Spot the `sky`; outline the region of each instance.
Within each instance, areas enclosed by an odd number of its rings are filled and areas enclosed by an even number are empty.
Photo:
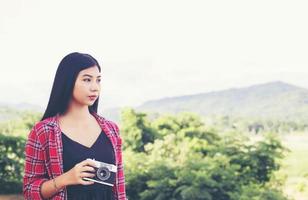
[[[69,1],[9,0],[11,1],[0,1],[0,52],[1,56],[0,71],[0,102],[19,103],[25,102],[46,107],[57,67],[62,58],[69,53],[77,51],[90,54],[98,60],[102,67],[102,88],[99,108],[107,108],[123,106],[137,106],[148,100],[250,86],[279,80],[308,89],[308,11],[308,3],[304,1],[263,0],[255,1],[246,0],[188,1],[175,0],[132,1]]]

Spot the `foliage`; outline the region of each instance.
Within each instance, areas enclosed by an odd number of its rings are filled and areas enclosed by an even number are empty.
[[[250,184],[248,185],[244,185],[242,186],[239,194],[235,194],[232,198],[232,199],[237,200],[287,200],[287,198],[278,190],[274,188],[270,188],[270,190],[269,190],[261,185],[255,184]]]
[[[19,111],[17,116],[19,117],[12,119],[0,122],[0,133],[7,135],[21,136],[26,137],[29,132],[35,123],[35,122],[39,121],[40,117],[41,117],[41,113],[36,112],[24,111],[23,112]]]
[[[274,133],[283,134],[298,132],[303,132],[308,131],[308,124],[306,119],[301,119],[303,120],[293,118],[289,119],[273,119],[275,118],[270,119],[258,117],[251,117],[253,116],[245,117],[239,117],[227,115],[218,116],[216,115],[214,116],[208,116],[204,117],[204,123],[208,126],[212,127],[219,132],[232,131],[241,132],[246,133],[244,132],[255,134],[261,134],[270,132]]]
[[[127,193],[129,199],[144,200],[236,200],[256,199],[275,200],[285,200],[280,188],[281,184],[276,184],[274,174],[280,167],[279,159],[283,158],[285,149],[277,138],[272,135],[268,135],[259,141],[253,141],[236,131],[225,134],[218,132],[204,124],[200,116],[190,113],[181,113],[177,115],[170,115],[158,116],[150,120],[146,113],[140,113],[128,108],[123,110],[122,115],[121,134],[123,138],[123,143]],[[21,191],[22,180],[23,154],[25,140],[21,137],[14,137],[7,135],[1,135],[1,158],[0,162],[1,188],[1,193],[12,193]],[[19,128],[15,126],[13,130],[18,131],[21,127],[26,130],[30,127],[39,119],[40,115],[30,114],[19,120]],[[228,124],[230,119],[226,117],[221,123]]]
[[[6,194],[7,193],[22,193],[22,184],[24,161],[24,150],[26,139],[25,139],[30,130],[33,126],[35,122],[40,121],[41,113],[36,112],[24,111],[22,112],[20,111],[15,113],[18,118],[6,121],[2,121],[0,124],[0,181],[0,193]]]
[[[136,113],[134,110],[130,109],[124,109],[122,113],[122,117],[123,124],[122,128],[123,132],[128,133],[122,136],[125,142],[124,147],[125,148],[130,148],[138,152],[144,151],[144,146],[146,143],[153,142],[156,136],[155,132],[154,131],[149,125],[148,121],[146,119],[146,114],[142,113]]]
[[[193,114],[187,113],[183,113],[176,116],[168,115],[162,116],[150,121],[146,118],[146,114],[135,113],[131,109],[130,114],[135,116],[131,122],[127,117],[121,126],[126,127],[122,132],[123,137],[128,138],[132,145],[136,147],[140,140],[134,141],[134,137],[130,135],[136,128],[136,118],[141,115],[144,125],[138,124],[139,133],[150,133],[144,130],[140,130],[140,127],[146,127],[147,130],[152,130],[154,141],[143,142],[143,152],[133,148],[126,148],[124,152],[124,157],[126,165],[127,193],[130,199],[151,200],[163,200],[168,199],[186,200],[197,199],[211,200],[260,199],[267,199],[280,200],[285,199],[279,187],[272,187],[271,181],[274,172],[279,169],[280,165],[278,159],[282,158],[285,149],[281,144],[279,140],[272,135],[267,135],[263,140],[256,142],[252,142],[240,134],[220,135],[218,133],[207,130],[199,117]],[[131,126],[124,125],[128,122]],[[251,190],[255,191],[253,193],[249,192]]]
[[[24,153],[25,139],[22,137],[6,136],[0,133],[0,152],[1,150],[0,159],[0,189],[1,187],[0,193],[21,193],[22,189],[23,166],[24,160]]]

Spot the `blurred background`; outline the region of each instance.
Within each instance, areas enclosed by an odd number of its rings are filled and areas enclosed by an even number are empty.
[[[119,123],[124,143],[124,159],[128,198],[133,200],[198,199],[212,200],[259,199],[290,199],[303,200],[308,199],[308,91],[308,42],[307,13],[308,5],[307,1],[225,1],[134,1],[64,1],[12,0],[0,2],[0,51],[1,55],[0,75],[0,150],[0,199],[21,198],[25,140],[33,125],[38,122],[47,105],[55,73],[60,60],[69,53],[77,51],[93,55],[102,66],[102,88],[98,112],[105,117]]]

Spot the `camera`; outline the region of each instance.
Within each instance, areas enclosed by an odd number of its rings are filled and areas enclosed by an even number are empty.
[[[87,180],[110,186],[112,186],[114,185],[116,176],[117,168],[115,165],[103,162],[97,161],[94,159],[89,159],[93,161],[95,161],[94,162],[96,166],[94,167],[95,171],[95,175],[93,178],[87,177],[82,178],[85,180]]]

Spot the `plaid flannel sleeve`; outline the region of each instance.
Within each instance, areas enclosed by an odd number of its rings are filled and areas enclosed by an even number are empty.
[[[37,130],[36,126],[34,126],[28,136],[28,139],[25,146],[25,164],[24,169],[23,186],[23,190],[24,198],[33,200],[34,199],[44,199],[41,195],[41,191],[40,190],[42,183],[48,180],[46,177],[46,171],[44,161],[44,154],[41,143],[39,142],[36,129]]]
[[[126,196],[125,185],[124,167],[123,161],[122,158],[122,140],[119,133],[119,129],[117,125],[115,124],[113,124],[118,136],[117,138],[117,142],[116,149],[118,162],[117,167],[117,172],[118,174],[117,179],[118,177],[116,189],[117,196],[117,200],[127,200]]]

